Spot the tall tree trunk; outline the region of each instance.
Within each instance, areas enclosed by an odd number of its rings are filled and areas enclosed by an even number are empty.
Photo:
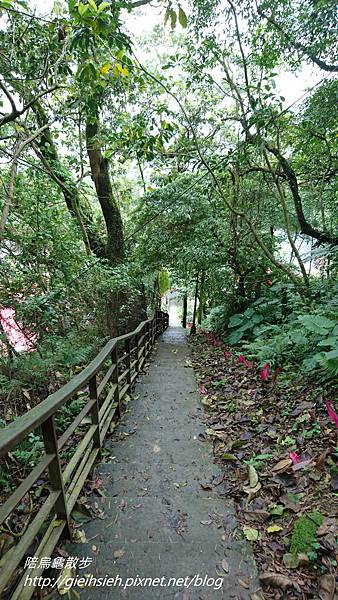
[[[14,196],[15,183],[17,175],[18,160],[17,151],[20,144],[18,139],[15,145],[14,158],[11,166],[9,182],[6,192],[4,203],[0,220],[0,243],[2,242],[5,236],[5,230],[11,206],[13,202]]]
[[[198,325],[201,325],[203,317],[204,311],[204,307],[205,277],[205,272],[206,271],[202,270],[201,277],[199,295],[198,319]]]
[[[54,181],[60,186],[68,209],[71,215],[76,221],[80,228],[85,245],[87,245],[86,237],[87,237],[91,251],[99,257],[105,257],[105,251],[104,244],[99,233],[96,229],[90,207],[80,200],[76,185],[71,176],[60,160],[56,146],[54,142],[50,128],[48,127],[43,131],[38,142],[38,149],[40,157]],[[48,123],[47,116],[41,104],[37,101],[32,107],[40,127]]]
[[[101,151],[97,136],[99,132],[99,121],[98,118],[93,122],[87,120],[86,129],[86,143],[91,171],[91,176],[94,183],[98,199],[101,207],[105,222],[107,231],[107,257],[113,266],[123,261],[124,255],[124,248],[123,225],[119,208],[113,194],[109,171],[109,165],[107,159],[105,159]]]
[[[187,292],[185,289],[183,297],[183,309],[182,324],[183,328],[186,328],[187,324],[187,311],[188,301]]]
[[[196,277],[195,295],[194,298],[193,318],[193,320],[191,328],[190,335],[195,335],[196,333],[196,323],[197,303],[198,296],[199,276],[199,272],[198,270]]]

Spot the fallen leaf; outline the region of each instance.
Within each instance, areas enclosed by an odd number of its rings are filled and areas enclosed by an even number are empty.
[[[87,541],[86,536],[84,530],[75,529],[74,533],[73,534],[73,538],[76,543],[86,543]]]
[[[309,459],[305,460],[293,465],[292,468],[293,471],[297,471],[306,467],[310,465],[313,461],[313,459]]]
[[[273,533],[281,531],[284,529],[283,526],[276,524],[272,524],[267,528],[267,532],[269,533]]]
[[[243,491],[248,494],[248,502],[250,502],[260,490],[261,488],[262,487],[260,483],[259,483],[253,488],[249,486],[243,486]]]
[[[276,463],[272,469],[273,472],[276,473],[278,472],[279,473],[284,471],[288,469],[293,463],[292,459],[288,458],[285,458]]]
[[[247,540],[251,541],[255,541],[259,539],[260,535],[258,530],[247,526],[244,526],[243,529],[244,534]]]
[[[319,578],[318,587],[318,591],[320,600],[333,600],[335,592],[335,579],[334,575],[329,574],[325,574]]]
[[[86,523],[92,520],[92,516],[89,510],[84,505],[77,502],[72,512],[71,513],[71,517],[77,522],[82,523]]]
[[[118,550],[114,551],[113,556],[115,559],[119,559],[120,558],[125,554],[125,550],[123,549]]]
[[[237,458],[234,454],[228,453],[226,453],[222,455],[222,459],[224,460],[231,461],[236,461],[237,459]]]
[[[259,576],[259,580],[264,586],[268,586],[280,588],[283,590],[285,590],[291,587],[296,587],[292,579],[284,575],[277,573],[268,572]]]
[[[287,568],[294,569],[298,567],[300,563],[300,560],[298,556],[294,554],[290,553],[285,553],[283,556],[283,563]]]
[[[248,465],[248,470],[250,485],[251,488],[255,488],[257,485],[259,480],[257,471],[256,470],[252,465]]]
[[[226,559],[223,559],[221,564],[222,564],[223,571],[224,570],[227,574],[229,571],[229,567],[228,563]]]
[[[283,513],[285,509],[285,507],[281,505],[275,505],[270,511],[270,515],[279,516],[283,515]]]

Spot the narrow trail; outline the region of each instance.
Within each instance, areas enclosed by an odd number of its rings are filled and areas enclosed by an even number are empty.
[[[94,577],[120,577],[123,582],[132,577],[166,578],[159,583],[168,583],[169,578],[182,578],[198,576],[205,582],[205,576],[215,579],[215,586],[190,584],[189,590],[182,585],[135,587],[79,587],[81,600],[89,600],[93,598],[144,600],[188,600],[249,599],[259,587],[250,545],[247,541],[235,540],[229,535],[236,525],[233,507],[218,487],[204,490],[202,486],[220,475],[220,470],[213,462],[211,445],[198,435],[203,432],[203,409],[200,404],[193,370],[189,365],[189,350],[184,329],[171,326],[159,340],[157,352],[153,356],[148,373],[144,374],[134,393],[137,399],[130,404],[112,438],[106,442],[108,453],[96,468],[94,477],[101,477],[105,497],[96,499],[97,507],[104,512],[104,519],[96,519],[83,526],[88,542],[84,544],[68,544],[66,548],[70,556],[91,557],[93,562],[85,569],[78,569],[78,575],[90,574]],[[217,590],[220,576],[224,578],[222,588]]]

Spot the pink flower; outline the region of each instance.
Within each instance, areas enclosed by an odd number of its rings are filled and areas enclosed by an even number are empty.
[[[337,414],[332,407],[331,403],[327,400],[326,401],[326,405],[328,413],[332,421],[335,423],[336,427],[338,427],[338,416]]]
[[[301,462],[301,458],[297,455],[297,453],[293,451],[294,452],[290,452],[289,457],[292,460],[293,464],[297,464]]]
[[[240,355],[238,359],[238,363],[245,363],[245,359],[244,359],[243,355]]]
[[[260,372],[262,380],[264,381],[268,379],[269,373],[269,368],[270,368],[268,363],[265,363],[264,367],[263,368]]]

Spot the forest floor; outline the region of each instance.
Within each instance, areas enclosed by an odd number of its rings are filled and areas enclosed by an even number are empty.
[[[246,538],[250,540],[258,567],[264,598],[317,598],[328,600],[335,598],[335,574],[337,565],[337,547],[335,537],[335,517],[337,513],[338,470],[337,465],[337,438],[323,399],[320,395],[317,386],[301,380],[291,383],[282,374],[276,382],[262,379],[262,373],[242,357],[235,356],[211,335],[201,334],[194,337],[192,343],[193,365],[198,377],[200,398],[208,413],[205,419],[204,439],[212,442],[215,460],[223,472],[223,490],[235,503],[238,526]]]
[[[120,576],[123,582],[132,577],[164,578],[164,583],[168,583],[170,578],[189,578],[188,584],[180,582],[169,587],[154,584],[146,587],[80,587],[76,589],[82,600],[90,600],[97,597],[109,600],[115,598],[177,600],[260,599],[258,578],[250,543],[241,535],[233,535],[238,527],[233,504],[221,490],[224,474],[213,461],[212,445],[205,443],[203,419],[206,413],[200,403],[185,330],[171,326],[160,339],[147,373],[136,387],[134,400],[116,428],[103,453],[103,460],[95,469],[92,486],[88,485],[79,501],[80,514],[76,537],[80,543],[67,544],[63,549],[69,556],[81,559],[89,557],[92,562],[83,573],[89,573],[95,577]],[[96,513],[97,519],[81,524],[81,512],[86,505]]]

